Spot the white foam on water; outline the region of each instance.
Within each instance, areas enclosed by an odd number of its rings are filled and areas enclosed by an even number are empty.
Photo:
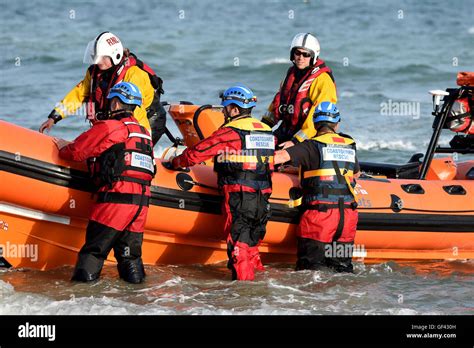
[[[275,280],[271,279],[269,279],[268,285],[273,288],[289,290],[290,291],[303,294],[308,292],[304,291],[303,291],[295,287],[285,285],[276,283]]]
[[[349,91],[343,91],[340,93],[340,97],[343,98],[351,98],[355,96],[356,94],[356,93]]]
[[[90,314],[131,315],[150,314],[183,315],[269,315],[362,314],[366,315],[459,314],[459,308],[472,308],[469,290],[470,279],[461,274],[447,278],[435,275],[419,274],[410,266],[390,262],[374,265],[355,264],[355,274],[335,274],[328,270],[294,272],[291,267],[273,267],[269,265],[266,271],[259,274],[255,282],[235,282],[229,281],[225,270],[209,266],[172,267],[168,266],[149,267],[147,283],[137,286],[127,284],[117,278],[113,268],[107,269],[99,282],[92,284],[74,284],[69,282],[69,268],[48,272],[32,271],[0,273],[0,309],[0,314],[13,314],[36,315],[40,314],[63,315]],[[462,272],[466,267],[462,262],[420,265],[422,271],[429,267],[434,270],[457,269]],[[404,295],[404,303],[398,303],[400,293]],[[453,291],[453,282],[456,282],[456,289],[462,284],[459,291]],[[25,284],[25,280],[42,285]]]
[[[113,315],[138,314],[166,314],[170,311],[154,308],[153,312],[149,312],[144,307],[106,296],[94,297],[73,298],[69,300],[55,301],[46,296],[36,294],[22,293],[18,292],[0,300],[0,315],[77,315],[81,314],[90,315],[108,314]]]
[[[383,150],[381,149],[397,150],[414,151],[420,148],[410,141],[400,140],[394,140],[390,141],[382,140],[368,140],[366,141],[361,141],[357,142],[357,148],[360,150]]]
[[[290,63],[288,58],[275,57],[275,58],[268,59],[263,61],[260,65],[263,66],[267,65],[280,64],[288,64]]]
[[[474,25],[472,28],[471,26],[468,30],[468,33],[472,35],[474,35]]]
[[[150,290],[155,290],[168,287],[173,287],[178,285],[182,283],[183,279],[181,277],[177,276],[165,281],[165,282],[155,286],[148,288],[137,290],[137,292],[150,292]]]
[[[0,299],[4,296],[14,293],[14,287],[10,284],[4,281],[0,280]]]
[[[388,314],[395,315],[416,315],[421,314],[417,311],[409,308],[388,308],[387,310]]]

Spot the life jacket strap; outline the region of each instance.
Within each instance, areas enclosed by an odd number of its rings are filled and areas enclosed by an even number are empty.
[[[149,206],[149,197],[141,194],[134,194],[114,192],[98,192],[98,198],[97,203],[108,203],[129,204],[143,206]]]
[[[327,212],[330,209],[337,209],[339,208],[339,204],[318,204],[310,205],[308,204],[304,206],[305,211],[306,210],[315,210],[323,212]],[[357,202],[353,202],[349,204],[343,204],[343,208],[346,208],[354,210],[357,209]]]
[[[270,175],[266,174],[258,174],[250,172],[245,172],[241,172],[225,173],[224,176],[230,176],[234,178],[239,180],[256,181],[270,181]]]

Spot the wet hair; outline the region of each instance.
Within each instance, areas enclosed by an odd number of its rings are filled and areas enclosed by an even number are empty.
[[[323,121],[324,122],[319,122],[315,123],[315,129],[319,132],[322,130],[328,130],[334,132],[337,125],[337,123],[335,123]]]

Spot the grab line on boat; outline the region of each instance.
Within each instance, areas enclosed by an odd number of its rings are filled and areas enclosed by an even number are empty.
[[[20,216],[34,219],[39,220],[52,222],[66,225],[70,225],[70,218],[66,216],[45,213],[41,211],[36,210],[15,205],[3,202],[0,202],[0,212],[7,213]]]

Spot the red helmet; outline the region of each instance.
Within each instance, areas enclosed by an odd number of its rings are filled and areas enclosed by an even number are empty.
[[[454,132],[459,133],[474,134],[474,125],[468,98],[463,98],[455,101],[453,104],[449,113],[449,117],[447,121],[447,125],[450,130]]]

